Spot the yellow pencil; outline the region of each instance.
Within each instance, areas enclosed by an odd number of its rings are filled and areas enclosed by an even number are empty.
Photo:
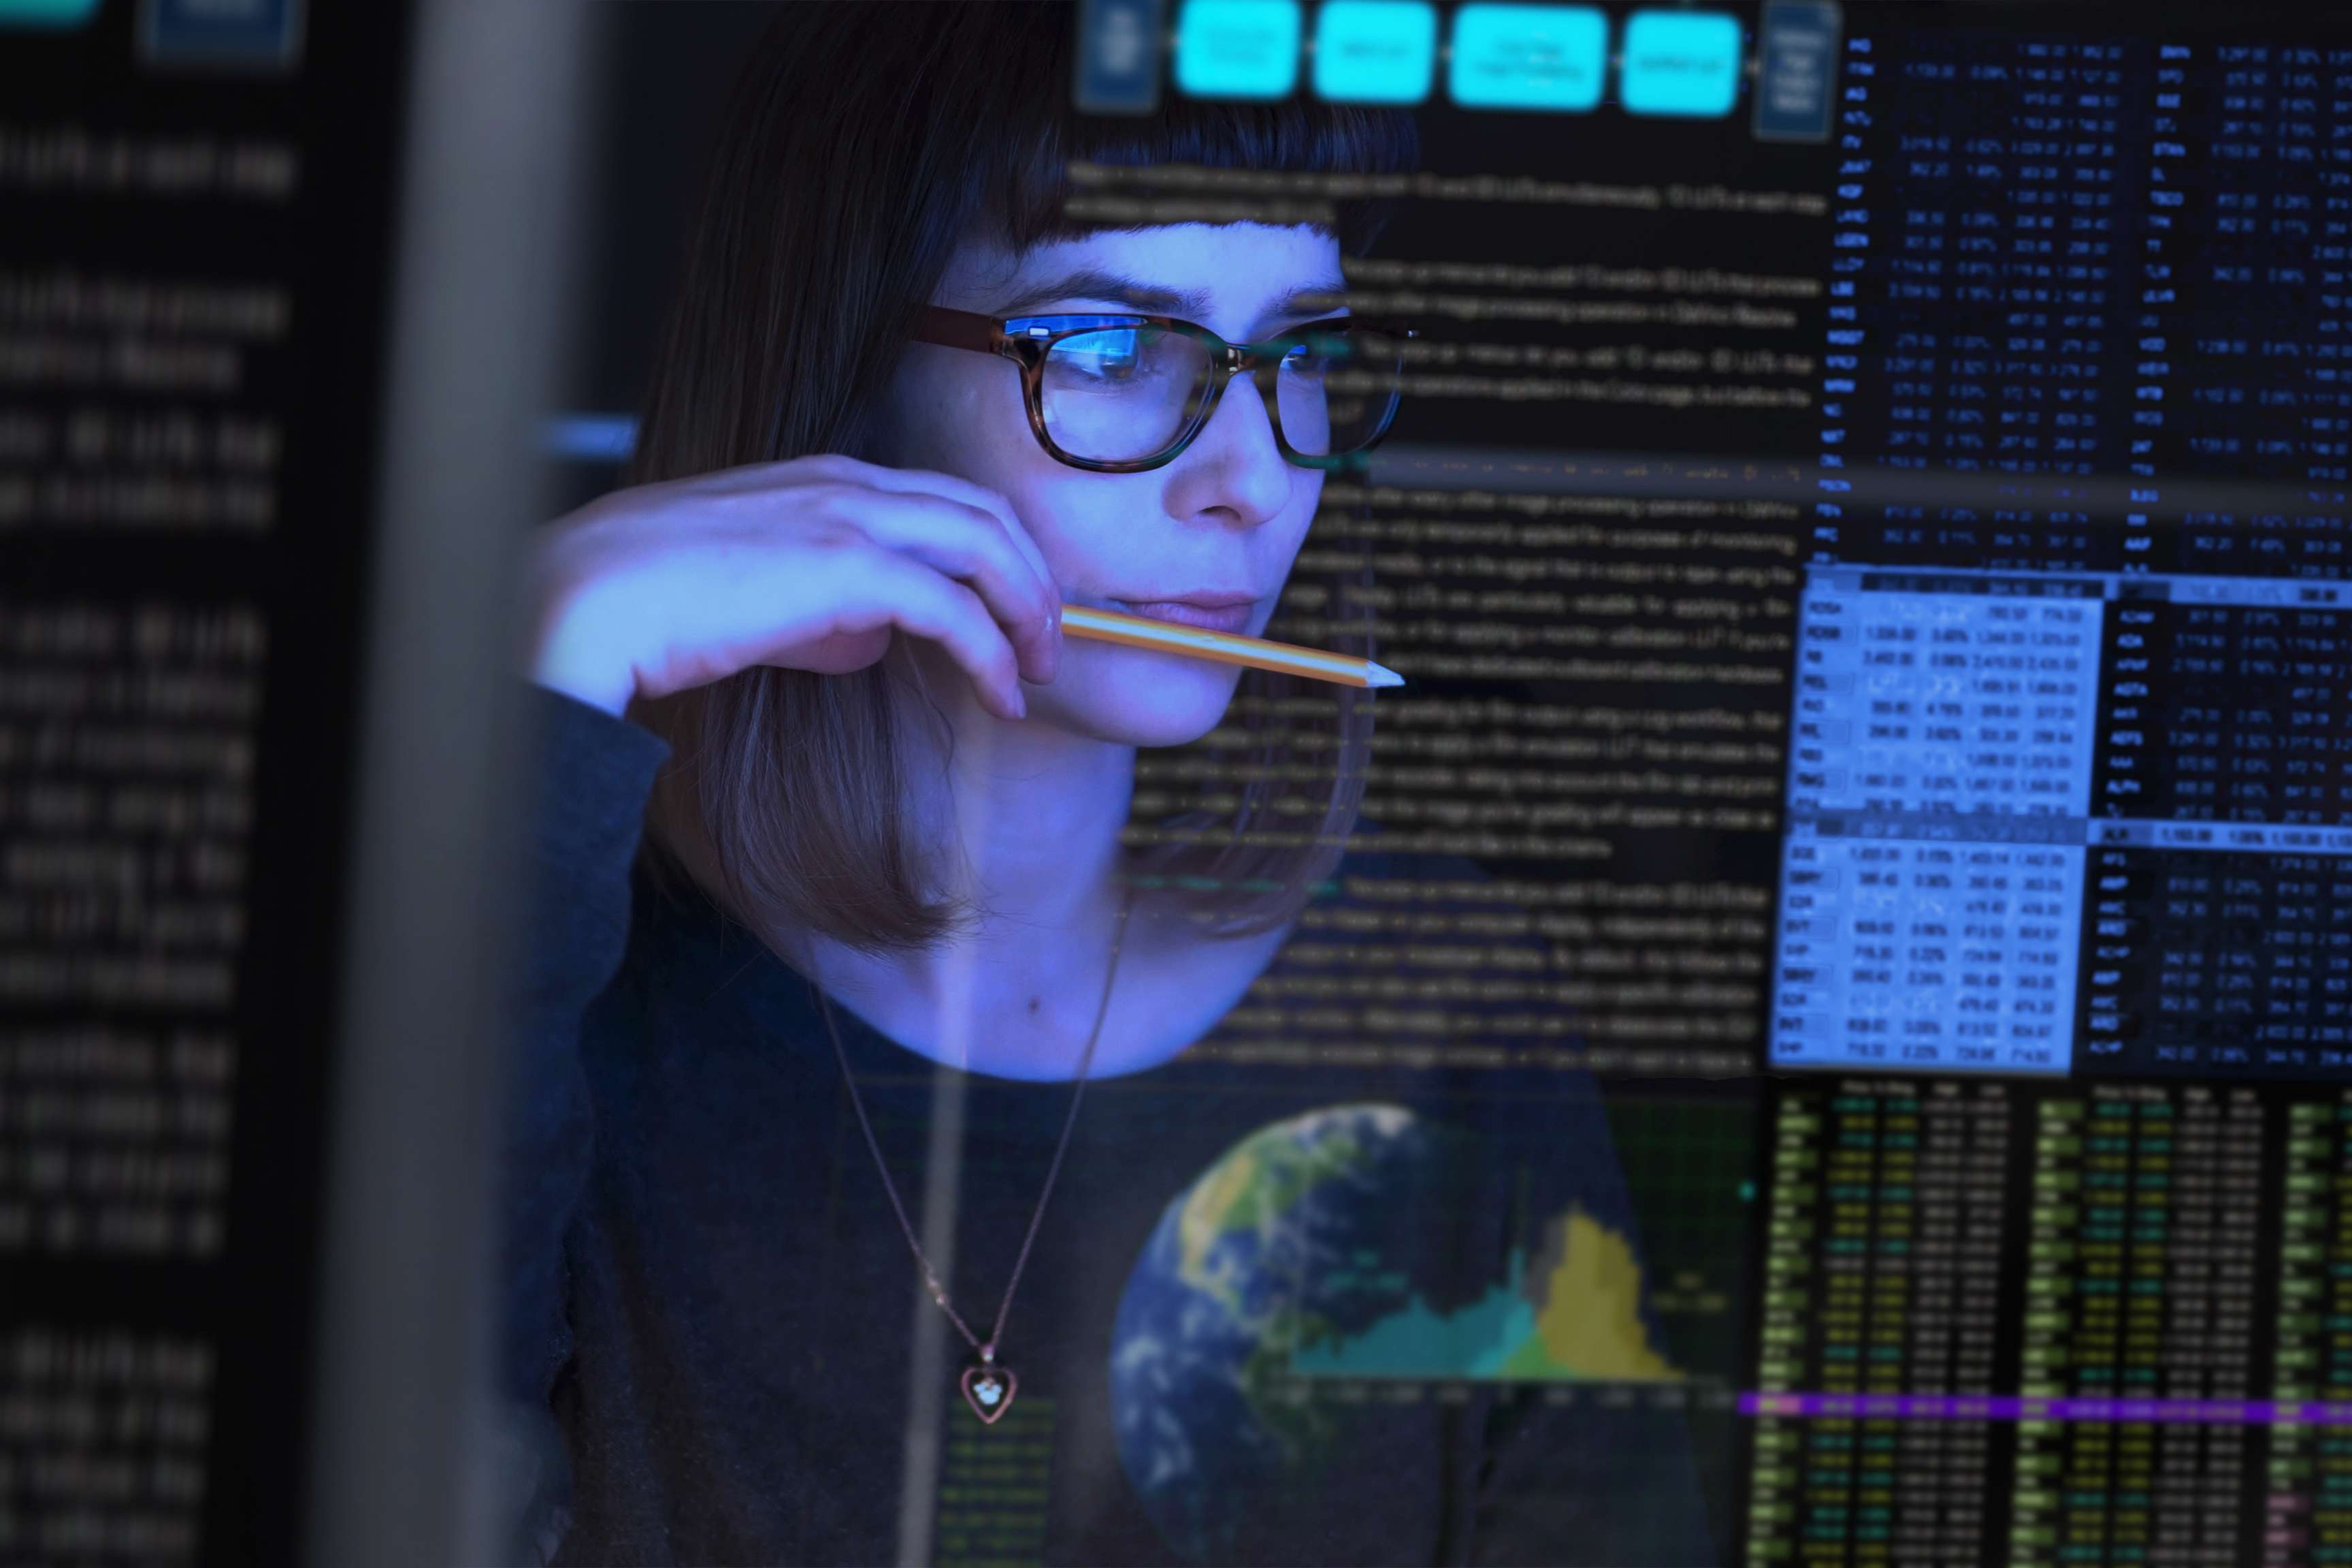
[[[1402,687],[1402,676],[1370,659],[1065,603],[1062,608],[1062,626],[1066,635],[1368,688]]]

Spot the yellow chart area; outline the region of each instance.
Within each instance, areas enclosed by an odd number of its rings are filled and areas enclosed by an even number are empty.
[[[1433,1309],[1423,1296],[1395,1280],[1402,1299],[1397,1309],[1350,1332],[1320,1331],[1293,1349],[1289,1370],[1307,1377],[1455,1379],[1502,1381],[1677,1381],[1685,1375],[1654,1347],[1641,1312],[1644,1279],[1628,1238],[1577,1207],[1548,1222],[1535,1248],[1515,1248],[1505,1278],[1475,1300],[1449,1311]]]

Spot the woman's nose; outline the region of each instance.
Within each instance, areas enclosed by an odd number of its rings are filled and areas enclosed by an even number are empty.
[[[1208,423],[1179,460],[1185,469],[1176,481],[1183,489],[1171,509],[1185,513],[1229,511],[1233,520],[1255,527],[1277,514],[1291,498],[1292,468],[1280,453],[1265,398],[1255,378],[1246,373],[1232,375]]]

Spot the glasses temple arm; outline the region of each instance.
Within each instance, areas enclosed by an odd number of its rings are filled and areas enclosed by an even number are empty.
[[[993,318],[928,304],[918,312],[912,341],[984,353],[996,353],[1003,340],[1001,324]]]

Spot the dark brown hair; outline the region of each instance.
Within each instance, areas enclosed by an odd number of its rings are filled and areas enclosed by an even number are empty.
[[[971,236],[1021,248],[1088,229],[1062,210],[1072,162],[1379,174],[1410,167],[1418,147],[1409,115],[1307,103],[1227,104],[1175,100],[1149,118],[1097,118],[1070,109],[1076,16],[1065,5],[849,2],[785,5],[744,64],[721,120],[625,482],[644,483],[824,451],[868,457],[878,400],[957,244]],[[760,668],[631,710],[674,746],[647,814],[648,857],[667,880],[682,874],[689,847],[724,879],[713,896],[757,933],[803,927],[866,950],[927,946],[972,912],[961,901],[931,899],[932,879],[901,812],[903,764],[892,735],[901,648],[879,664],[846,676]],[[1371,721],[1369,692],[1251,670],[1211,747],[1232,799],[1158,823],[1129,822],[1137,870],[1169,879],[1206,934],[1239,936],[1286,924],[1338,863],[1360,802]],[[1333,584],[1302,599],[1329,617],[1361,610],[1355,631],[1319,643],[1370,657],[1370,606],[1349,605]],[[1378,206],[1345,205],[1333,224],[1344,253],[1361,254],[1382,219]]]

